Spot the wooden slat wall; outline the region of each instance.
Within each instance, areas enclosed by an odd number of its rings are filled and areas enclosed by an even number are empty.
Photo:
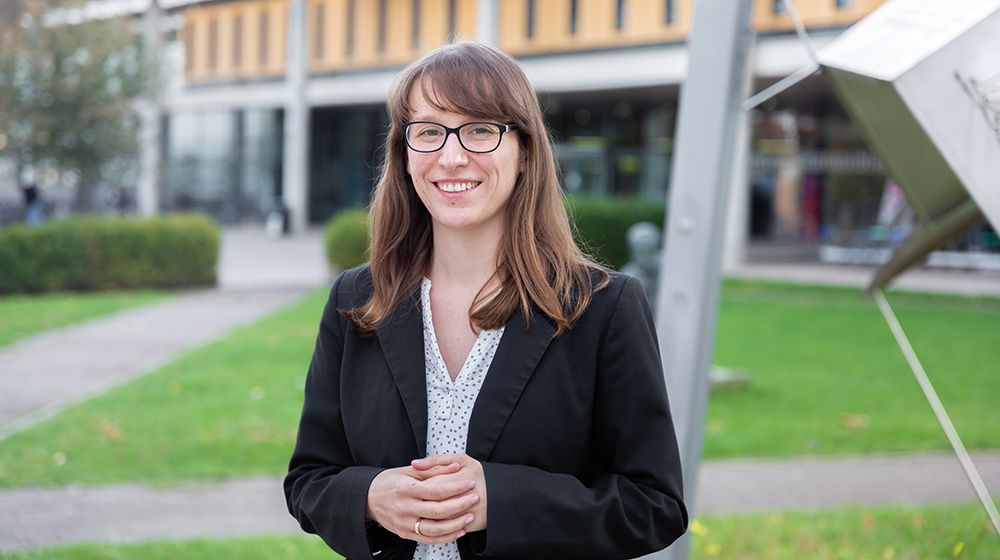
[[[205,7],[194,7],[184,11],[184,24],[180,36],[187,50],[186,57],[185,77],[188,83],[272,78],[284,76],[286,60],[287,0],[256,0],[221,4]],[[234,65],[235,23],[238,16],[242,18],[242,31],[240,65]],[[210,64],[210,43],[213,21],[216,27],[216,62],[214,68]],[[263,60],[261,56],[261,19],[266,15],[267,21],[266,49]]]
[[[450,1],[455,5],[455,32],[460,37],[476,37],[477,0],[385,0],[386,14],[385,46],[379,46],[379,14],[382,0],[308,0],[306,48],[308,71],[314,74],[334,73],[346,70],[400,66],[448,40]],[[516,56],[683,41],[689,33],[695,0],[674,0],[674,21],[666,22],[667,0],[624,0],[624,16],[621,28],[617,26],[618,0],[578,0],[577,30],[572,34],[570,26],[571,0],[535,0],[534,36],[527,37],[529,0],[498,0],[498,46]],[[180,37],[188,50],[184,72],[188,83],[276,78],[285,75],[288,0],[246,0],[185,9]],[[811,29],[853,24],[886,0],[852,0],[846,8],[838,8],[835,0],[795,0],[805,25]],[[774,13],[774,0],[757,0],[753,14],[754,26],[760,33],[793,30],[790,16]],[[241,63],[234,66],[235,18],[242,17]],[[261,61],[261,18],[266,12],[268,20],[266,60]],[[210,67],[210,29],[215,21],[217,47],[215,67]],[[354,34],[348,32],[348,5],[354,2]],[[419,36],[414,38],[413,10],[419,4]],[[348,38],[353,36],[353,49],[348,53]]]
[[[686,37],[690,28],[692,0],[675,0],[675,18],[671,24],[666,24],[666,0],[625,0],[623,24],[620,30],[617,25],[618,0],[577,0],[577,33],[571,33],[571,0],[535,0],[535,37],[527,37],[528,0],[501,0],[501,11],[498,34],[500,47],[514,55],[601,48],[639,44],[681,41]]]

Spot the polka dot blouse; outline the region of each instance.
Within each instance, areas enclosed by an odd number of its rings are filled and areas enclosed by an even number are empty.
[[[481,331],[469,355],[454,382],[450,378],[443,358],[440,352],[433,326],[430,299],[431,281],[425,277],[421,287],[421,294],[428,412],[427,455],[462,453],[466,450],[469,420],[477,397],[505,329]],[[460,560],[457,542],[437,545],[418,544],[414,557],[415,560]]]

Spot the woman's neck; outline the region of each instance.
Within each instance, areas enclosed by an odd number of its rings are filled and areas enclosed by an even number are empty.
[[[471,232],[435,227],[431,265],[428,275],[432,283],[441,282],[453,285],[459,284],[476,291],[486,285],[496,273],[501,232],[480,230]]]

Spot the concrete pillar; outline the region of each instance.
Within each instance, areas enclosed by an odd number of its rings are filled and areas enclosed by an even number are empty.
[[[143,216],[154,216],[159,210],[159,198],[161,170],[164,164],[161,160],[162,151],[161,146],[162,134],[161,127],[163,111],[158,91],[153,96],[138,103],[137,111],[140,117],[141,125],[139,140],[140,144],[140,175],[137,187],[136,198],[138,213]],[[163,51],[163,38],[160,26],[162,11],[158,2],[153,0],[143,16],[142,28],[147,60],[151,60]]]
[[[290,0],[288,21],[286,73],[287,97],[284,109],[284,143],[282,189],[282,202],[290,212],[292,232],[303,232],[308,224],[308,125],[309,109],[305,94],[306,79],[305,36],[308,0]]]

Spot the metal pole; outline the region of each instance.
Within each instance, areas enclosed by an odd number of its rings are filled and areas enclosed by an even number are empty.
[[[696,3],[688,46],[690,54],[688,74],[681,92],[677,139],[666,226],[668,233],[658,294],[657,322],[661,352],[684,472],[685,501],[690,509],[696,500],[695,491],[702,447],[703,425],[709,390],[709,371],[713,349],[721,279],[720,266],[728,190],[730,186],[738,120],[743,100],[742,87],[751,35],[750,20],[752,2],[745,0],[700,0]],[[689,539],[686,535],[668,549],[650,557],[658,559],[683,559],[688,557]]]
[[[875,289],[872,294],[911,369],[949,440],[972,485],[999,534],[1000,532],[1000,515],[980,475],[960,438],[929,379],[885,297],[881,289]]]
[[[735,148],[732,163],[730,191],[728,197],[722,256],[722,272],[725,274],[738,268],[744,264],[746,259],[747,240],[749,236],[750,200],[751,179],[750,172],[751,144],[753,136],[749,110],[742,107],[739,112],[735,135]],[[750,96],[754,82],[754,57],[756,34],[752,31],[746,58],[746,67],[740,95],[743,99]]]
[[[477,39],[481,42],[495,46],[498,44],[497,14],[498,4],[497,0],[477,0]]]
[[[162,92],[157,90],[138,103],[138,112],[141,120],[140,139],[141,168],[136,195],[137,211],[142,216],[154,216],[159,211],[159,186],[162,148],[161,144],[162,134],[161,125],[163,113],[161,100]],[[154,77],[158,87],[162,86],[165,74],[159,64],[155,64],[156,60],[162,57],[163,32],[160,28],[162,10],[158,2],[154,0],[150,4],[142,18],[144,56],[159,73]]]
[[[290,210],[292,232],[303,232],[307,223],[308,131],[308,107],[305,94],[306,72],[306,59],[305,52],[307,8],[307,0],[290,0],[289,7],[287,35],[286,80],[288,96],[285,106],[284,129],[284,156],[282,184],[282,202]]]

